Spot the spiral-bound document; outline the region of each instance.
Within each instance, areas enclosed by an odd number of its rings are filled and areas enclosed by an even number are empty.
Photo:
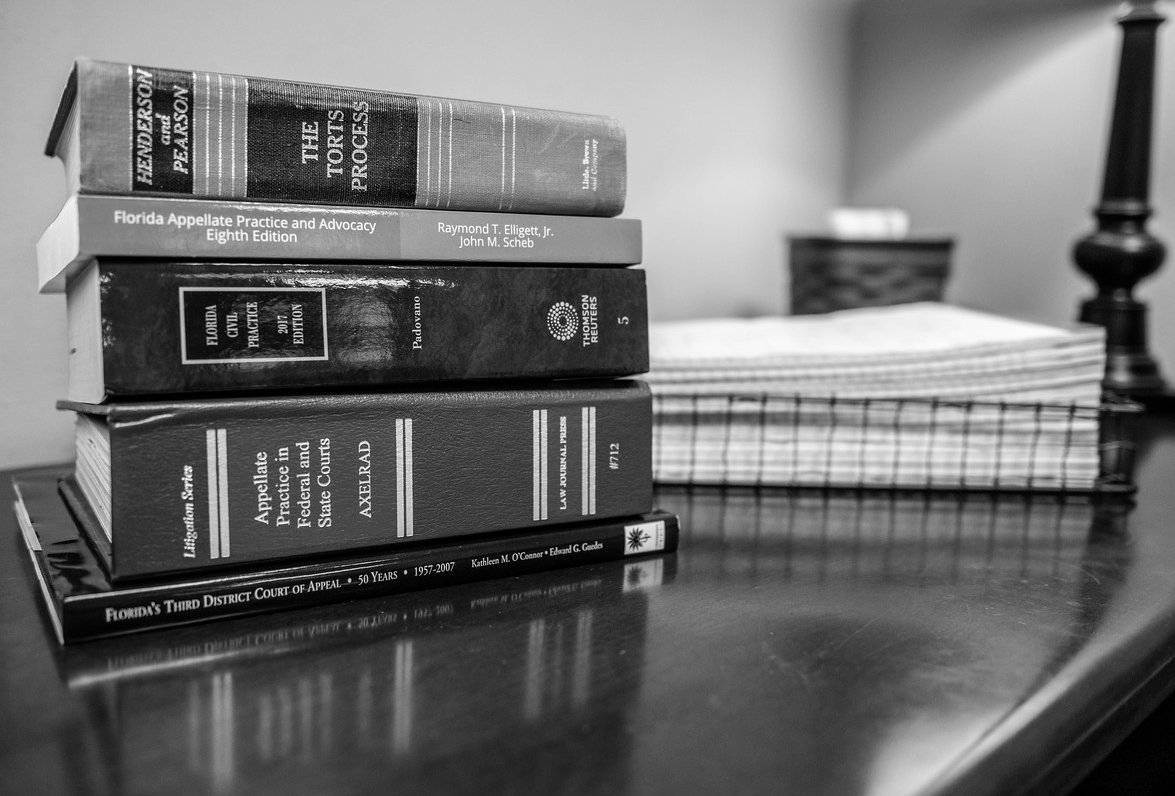
[[[1129,479],[1122,407],[1103,408],[1104,329],[1089,325],[1058,326],[1024,321],[945,304],[921,303],[808,316],[705,320],[652,324],[649,378],[654,391],[654,478],[661,483],[771,485],[791,486],[1089,491],[1124,487]]]
[[[1004,403],[926,399],[848,399],[760,394],[654,396],[654,478],[658,483],[983,490],[996,489],[1077,492],[1120,490],[1129,487],[1129,441],[1121,431],[1127,407]]]

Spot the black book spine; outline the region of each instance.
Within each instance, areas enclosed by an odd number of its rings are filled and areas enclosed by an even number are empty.
[[[426,547],[354,563],[299,567],[293,572],[278,571],[224,581],[213,579],[180,585],[118,591],[72,600],[63,606],[66,642],[164,627],[393,594],[625,558],[630,535],[659,535],[663,551],[676,548],[678,528],[671,515],[658,519],[633,519],[606,527],[591,525],[441,547]]]
[[[501,534],[437,545],[419,545],[357,557],[339,558],[229,574],[210,578],[176,579],[127,587],[110,586],[91,549],[87,549],[78,525],[88,521],[84,516],[76,520],[48,484],[57,484],[55,479],[29,479],[17,484],[19,517],[63,643],[246,615],[393,594],[671,551],[677,548],[679,531],[676,515],[658,511],[609,520],[581,522],[545,531]]]
[[[648,366],[648,330],[645,273],[638,269],[555,267],[340,265],[231,265],[102,261],[71,285],[71,398],[93,402],[115,397],[229,391],[384,386],[430,382],[624,376],[644,372]],[[97,292],[98,314],[75,308],[95,300],[81,291]],[[83,359],[98,356],[99,346],[80,338],[100,338],[101,368]],[[99,386],[81,374],[103,373]]]
[[[168,587],[114,591],[65,603],[66,642],[232,617],[380,596],[531,573],[551,569],[623,559],[629,534],[658,534],[666,551],[677,547],[677,521],[635,519],[609,528],[594,526],[566,529],[439,548],[430,547],[354,563],[299,568],[291,573],[278,572],[224,582],[211,580]]]
[[[109,433],[113,572],[118,577],[134,577],[384,545],[636,514],[652,509],[650,391],[642,381],[619,380],[595,382],[558,382],[530,388],[320,395],[92,405],[62,403],[62,407],[103,415]]]

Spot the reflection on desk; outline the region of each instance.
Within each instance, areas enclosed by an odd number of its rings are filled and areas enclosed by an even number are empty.
[[[606,758],[605,772],[624,756],[622,717],[639,688],[648,589],[658,587],[672,572],[673,559],[645,560],[587,571],[571,569],[536,585],[524,577],[462,590],[440,589],[397,609],[382,601],[366,601],[365,610],[293,612],[291,623],[275,628],[273,618],[228,623],[222,633],[174,633],[64,649],[61,668],[68,687],[86,703],[96,734],[71,738],[62,753],[119,763],[105,771],[101,790],[151,792],[212,786],[216,790],[274,787],[276,780],[326,793],[350,780],[366,758],[394,767],[397,787],[432,790],[476,786],[465,756],[505,734],[515,751],[543,745],[551,725],[580,720],[612,745],[590,749]],[[525,765],[510,773],[511,785],[531,794],[559,790],[569,769]],[[186,764],[159,769],[156,759],[130,769],[124,763],[163,736]],[[471,714],[494,720],[464,723]],[[614,626],[626,628],[622,638],[608,632]],[[601,712],[601,699],[615,709]]]
[[[322,793],[326,792],[587,793],[1007,794],[1064,792],[1171,691],[1175,633],[1175,424],[1149,419],[1139,456],[1137,504],[1035,496],[662,488],[658,503],[682,516],[682,543],[677,556],[643,561],[639,571],[618,562],[58,648],[16,555],[0,556],[0,727],[0,774],[17,793]],[[19,549],[13,520],[2,519],[13,552]]]
[[[721,615],[740,614],[744,622],[724,630],[722,621],[696,628],[696,641],[708,649],[699,656],[715,664],[737,646],[723,635],[745,632],[747,623],[761,623],[762,648],[742,648],[747,657],[707,667],[711,676],[762,669],[759,688],[739,682],[711,686],[729,706],[731,724],[747,713],[779,716],[766,735],[775,741],[756,748],[803,793],[916,792],[942,775],[943,760],[961,757],[1000,721],[1056,675],[1091,636],[1122,577],[1131,552],[1125,530],[1128,504],[1002,494],[961,496],[896,493],[798,491],[794,493],[725,489],[660,491],[661,504],[679,513],[685,532],[679,578],[716,584],[709,599],[724,603]],[[755,700],[740,704],[737,693]]]

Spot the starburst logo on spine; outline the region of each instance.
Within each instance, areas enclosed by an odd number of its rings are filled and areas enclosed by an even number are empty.
[[[573,339],[576,335],[578,327],[578,317],[575,309],[569,302],[561,301],[552,305],[547,316],[547,326],[550,333],[555,339],[565,342]]]
[[[665,543],[665,521],[656,521],[625,526],[625,555],[632,555],[663,550]]]

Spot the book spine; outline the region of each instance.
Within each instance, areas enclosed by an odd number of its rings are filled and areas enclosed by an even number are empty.
[[[530,379],[625,376],[643,372],[648,365],[646,278],[643,270],[560,267],[336,265],[301,266],[184,264],[100,261],[76,283],[77,290],[100,291],[100,328],[70,331],[100,337],[105,397],[244,390],[403,385],[407,383],[494,379]],[[75,363],[97,347],[76,345],[72,350]],[[75,394],[71,385],[71,398],[101,401],[102,395]],[[69,303],[79,300],[71,288]]]
[[[94,257],[132,257],[193,260],[297,261],[460,262],[519,264],[632,265],[642,261],[642,223],[637,219],[576,216],[483,213],[141,197],[78,195],[71,198],[37,245],[40,291],[62,292],[68,280]]]
[[[557,383],[532,389],[373,393],[153,403],[128,403],[106,406],[110,451],[113,574],[117,577],[142,576],[386,545],[637,514],[651,510],[651,399],[647,386],[638,381]]]
[[[626,143],[621,125],[608,117],[204,72],[189,72],[83,60],[77,63],[76,87],[80,112],[81,192],[151,194],[356,205],[612,216],[623,210],[626,176]]]
[[[63,631],[63,603],[54,587],[49,564],[46,559],[42,543],[38,537],[28,510],[18,487],[17,498],[13,503],[13,507],[24,544],[24,549],[28,557],[25,561],[29,567],[29,575],[36,584],[48,613],[48,619],[60,643],[67,643]],[[65,515],[64,519],[67,523],[70,519]]]
[[[65,643],[252,614],[403,593],[444,586],[635,557],[676,549],[679,529],[674,515],[653,514],[605,524],[593,524],[462,544],[414,549],[380,558],[279,571],[252,576],[111,591],[73,598],[63,605],[62,630]]]

